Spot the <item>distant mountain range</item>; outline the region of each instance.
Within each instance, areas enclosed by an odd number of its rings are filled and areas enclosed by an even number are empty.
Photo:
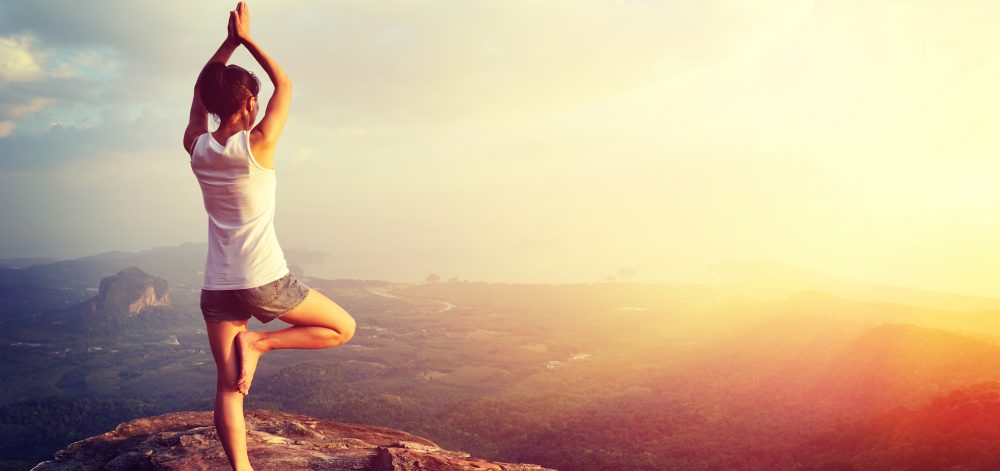
[[[30,327],[33,323],[61,321],[78,327],[87,324],[98,328],[102,322],[116,324],[130,316],[123,315],[136,307],[130,307],[140,297],[146,296],[137,306],[154,306],[161,302],[165,312],[171,311],[171,307],[179,306],[182,311],[192,311],[192,299],[201,288],[207,245],[202,243],[187,243],[174,246],[160,247],[134,252],[114,251],[68,260],[53,261],[45,258],[25,258],[5,259],[0,265],[0,324],[6,328],[0,330],[0,336],[9,336]],[[285,252],[290,262],[289,268],[298,275],[305,276],[300,266],[291,262],[297,251],[291,250]],[[78,325],[72,319],[86,312],[88,321]],[[181,317],[200,322],[200,318],[188,316]],[[81,307],[76,305],[82,302],[90,304]],[[168,295],[167,302],[160,298]]]
[[[80,300],[84,292],[94,290],[103,278],[118,272],[128,266],[134,266],[167,280],[174,290],[191,290],[200,289],[208,244],[188,242],[173,246],[156,247],[135,252],[114,251],[68,260],[56,260],[42,257],[0,258],[0,317],[19,317],[66,304],[66,298]],[[764,259],[733,261],[717,264],[711,268],[727,280],[717,286],[689,284],[690,288],[708,288],[721,297],[741,296],[762,299],[780,299],[801,291],[823,292],[852,300],[868,300],[934,309],[961,310],[1000,310],[1000,298],[977,296],[934,290],[927,290],[873,283],[836,276]],[[302,267],[324,257],[324,253],[303,249],[284,249],[291,270],[299,276],[307,276]],[[682,286],[675,283],[606,283],[610,285],[635,286]],[[539,287],[574,285],[566,284],[534,284]]]
[[[22,268],[34,265],[52,263],[59,259],[48,257],[14,257],[12,258],[8,258],[0,259],[0,266],[11,268]]]

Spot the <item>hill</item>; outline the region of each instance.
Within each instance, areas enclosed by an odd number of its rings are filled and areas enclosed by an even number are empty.
[[[983,471],[1000,469],[1000,457],[996,445],[1000,440],[1000,381],[991,380],[968,385],[937,396],[915,408],[898,407],[886,412],[860,420],[842,423],[806,442],[798,451],[800,465],[805,469],[856,470],[887,471],[954,470]]]

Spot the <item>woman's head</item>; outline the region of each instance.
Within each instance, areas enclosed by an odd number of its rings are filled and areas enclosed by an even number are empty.
[[[226,65],[217,61],[213,61],[206,65],[198,79],[201,100],[207,110],[219,119],[220,125],[227,122],[240,123],[247,129],[255,122],[259,105],[257,101],[257,97],[259,90],[259,82],[254,74],[235,64]]]

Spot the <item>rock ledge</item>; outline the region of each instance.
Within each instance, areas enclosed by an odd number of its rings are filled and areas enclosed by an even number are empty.
[[[467,453],[442,449],[430,440],[390,428],[321,420],[303,415],[267,410],[247,410],[245,414],[248,432],[247,440],[250,459],[256,471],[303,470],[407,471],[412,470],[442,470],[555,471],[538,465],[497,462],[474,458]],[[138,470],[228,470],[228,462],[216,434],[212,411],[184,411],[143,418],[120,424],[115,430],[75,442],[56,453],[54,459],[37,464],[31,471],[92,470],[117,471]]]

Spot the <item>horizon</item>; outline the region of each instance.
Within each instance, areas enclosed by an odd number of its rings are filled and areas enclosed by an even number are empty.
[[[308,1],[273,4],[250,2],[255,40],[287,70],[296,85],[289,119],[275,158],[278,175],[276,233],[283,249],[325,252],[324,277],[363,279],[423,279],[427,274],[503,283],[589,283],[614,275],[620,283],[711,283],[721,262],[762,260],[867,283],[991,298],[1000,286],[991,267],[1000,264],[1000,219],[986,217],[1000,198],[1000,143],[992,138],[999,102],[1000,59],[992,38],[1000,3],[973,0],[954,5],[776,0],[748,5],[718,0],[707,2],[464,2],[332,4]],[[12,59],[0,62],[0,238],[0,258],[29,257],[77,258],[116,250],[134,251],[206,240],[205,211],[180,143],[196,74],[225,36],[226,13],[236,2],[146,4],[118,1],[77,4],[0,1],[0,55]],[[261,77],[261,102],[273,91],[266,75],[242,46],[230,60]],[[308,54],[304,44],[323,44],[323,54]],[[131,21],[156,16],[156,25]]]
[[[789,265],[772,259],[759,258],[755,259],[725,261],[714,267],[716,275],[714,280],[693,281],[689,280],[635,280],[613,277],[591,280],[533,281],[493,279],[473,279],[454,274],[443,274],[432,270],[419,279],[403,280],[380,277],[370,278],[331,276],[313,270],[318,265],[322,268],[322,264],[301,264],[294,259],[290,264],[304,270],[304,277],[335,281],[349,280],[358,281],[374,281],[413,286],[436,282],[443,283],[458,283],[548,286],[617,284],[707,287],[733,289],[728,293],[731,298],[750,298],[757,301],[788,300],[804,293],[819,293],[854,302],[885,302],[901,305],[921,306],[954,311],[968,311],[1000,309],[1000,296],[944,290],[927,289],[898,285],[885,284],[813,270],[807,267]],[[126,254],[137,255],[158,250],[177,248],[187,245],[207,245],[203,242],[188,241],[177,245],[152,247],[136,251],[114,250],[68,258],[46,257],[0,257],[0,262],[19,259],[45,259],[49,261],[20,266],[16,269],[112,254]],[[804,278],[793,282],[788,279],[789,275]],[[726,275],[724,266],[737,268]],[[922,298],[918,296],[930,294],[944,297]],[[427,281],[431,275],[437,275],[439,280]],[[152,275],[157,275],[156,270],[150,271],[139,266]],[[976,304],[973,299],[985,302]],[[787,277],[775,279],[775,275]],[[998,301],[995,306],[989,301]]]

